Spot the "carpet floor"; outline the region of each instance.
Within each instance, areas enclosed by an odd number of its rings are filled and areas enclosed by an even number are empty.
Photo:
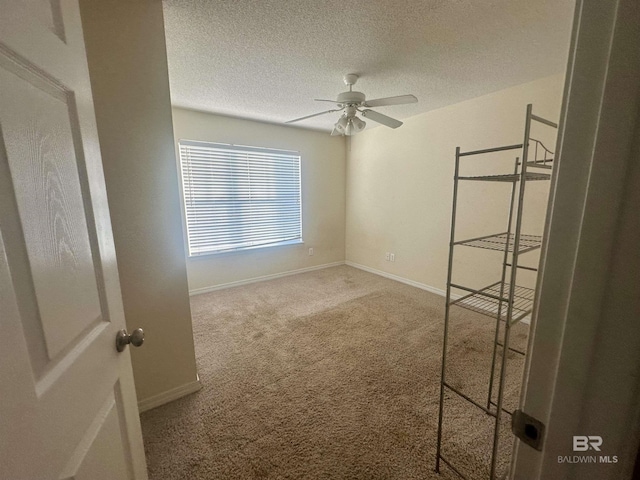
[[[439,474],[434,473],[444,308],[443,297],[344,265],[195,296],[191,299],[197,364],[202,387],[199,392],[141,414],[146,456],[151,480],[190,479],[458,479],[445,464]],[[459,308],[452,308],[448,381],[483,405],[487,401],[494,323],[490,318]],[[443,455],[470,478],[487,479],[494,419],[454,394],[447,393],[444,423]],[[522,356],[509,352],[504,407],[510,410],[517,404],[523,361]],[[501,476],[507,468],[512,444],[508,415],[504,415],[499,462]],[[514,347],[526,348],[527,325],[518,325],[512,336]]]

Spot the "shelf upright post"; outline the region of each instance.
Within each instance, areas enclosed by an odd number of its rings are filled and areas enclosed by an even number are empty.
[[[498,307],[496,322],[492,359],[490,370],[487,404],[487,410],[491,408],[494,378],[497,350],[499,338],[499,330],[502,313],[504,293],[504,288],[506,277],[506,272],[508,261],[509,246],[511,236],[516,186],[516,182],[513,182],[510,199],[506,239],[503,260],[501,282]],[[518,173],[519,158],[516,157],[514,169],[514,174]]]
[[[450,243],[446,292],[446,297],[443,347],[441,365],[441,371],[440,394],[438,424],[437,445],[436,463],[435,470],[438,474],[440,471],[440,462],[441,456],[444,398],[446,361],[448,337],[449,317],[451,294],[451,285],[455,235],[455,228],[457,204],[457,197],[459,170],[460,154],[459,145],[456,150],[454,177],[452,214],[450,237]]]
[[[498,387],[498,395],[496,405],[496,419],[494,434],[490,473],[490,480],[494,480],[495,476],[498,450],[499,445],[500,425],[502,409],[507,361],[507,352],[509,348],[510,330],[512,321],[518,262],[518,254],[520,238],[520,233],[522,224],[523,202],[526,184],[526,175],[532,115],[532,104],[528,104],[526,110],[526,117],[523,147],[519,196],[517,208],[515,232],[514,238],[510,284],[507,308],[507,313],[504,332],[503,349],[500,372],[500,379]]]

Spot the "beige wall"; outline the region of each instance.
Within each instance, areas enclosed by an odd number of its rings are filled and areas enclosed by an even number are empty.
[[[175,163],[162,6],[161,2],[150,0],[127,2],[119,0],[81,0],[81,9],[111,216],[126,319],[129,331],[141,326],[145,331],[145,345],[131,351],[138,400],[143,402],[197,381],[181,224],[180,201]]]
[[[263,248],[231,253],[224,253],[187,258],[187,268],[190,290],[196,291],[234,282],[342,261],[345,259],[345,169],[346,160],[345,143],[343,137],[332,137],[327,133],[222,116],[182,109],[174,108],[173,117],[176,145],[180,139],[197,140],[293,150],[299,151],[301,155],[303,244]],[[308,256],[309,247],[314,247],[314,256]]]
[[[396,131],[379,126],[353,137],[348,157],[347,178],[346,260],[443,290],[446,282],[451,213],[455,147],[460,146],[465,151],[521,143],[523,136],[525,108],[528,103],[534,103],[534,113],[554,121],[559,119],[563,81],[561,74],[497,92],[410,118]],[[484,182],[467,182],[460,187],[456,240],[505,231],[511,185]],[[458,246],[454,268],[454,282],[481,287],[500,279],[501,253]],[[523,233],[542,234],[549,182],[529,182],[527,187]],[[461,162],[461,174],[510,173],[513,169],[513,152],[486,157],[468,157]],[[536,127],[532,134],[554,150],[554,136],[548,127]],[[537,265],[538,252],[527,254],[521,263]],[[535,275],[524,272],[520,275],[521,283],[532,285]],[[395,252],[395,263],[385,261],[385,252]]]

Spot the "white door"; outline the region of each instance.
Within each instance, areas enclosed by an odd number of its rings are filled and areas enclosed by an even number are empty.
[[[35,479],[140,480],[147,477],[128,346],[121,354],[115,350],[116,332],[125,325],[79,11],[75,0],[0,0],[0,479]]]
[[[546,425],[541,452],[518,441],[513,459],[511,478],[516,480],[553,479],[621,480],[631,478],[640,440],[640,228],[640,40],[640,3],[636,0],[577,0],[558,145],[559,161],[555,171],[537,301],[533,317],[531,342],[521,404],[523,410]]]

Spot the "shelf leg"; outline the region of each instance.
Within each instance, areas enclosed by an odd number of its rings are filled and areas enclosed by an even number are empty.
[[[504,298],[504,288],[506,277],[506,271],[508,263],[509,246],[512,227],[513,216],[516,188],[516,184],[514,181],[511,191],[511,195],[509,205],[509,209],[507,231],[507,238],[503,258],[500,294],[500,298]],[[492,360],[489,375],[489,382],[487,402],[487,408],[489,409],[492,403],[493,389],[494,379],[497,351],[499,339],[500,322],[503,310],[503,302],[499,300],[498,307],[498,311],[497,315],[492,356]],[[519,158],[515,157],[514,174],[518,173]]]
[[[442,440],[443,416],[444,404],[444,391],[446,379],[445,375],[446,371],[446,363],[448,336],[452,272],[455,236],[455,227],[457,204],[458,176],[459,172],[460,147],[456,147],[456,151],[452,211],[448,271],[444,328],[443,345],[441,365],[441,376],[438,423],[437,444],[437,448],[435,470],[438,474],[440,471],[440,467]]]
[[[523,202],[526,184],[526,170],[528,158],[528,153],[532,112],[532,104],[527,105],[522,158],[520,176],[521,174],[519,194],[516,216],[516,222],[514,238],[512,265],[510,280],[510,284],[503,344],[504,345],[500,372],[500,379],[498,389],[498,395],[496,405],[496,415],[490,473],[490,480],[495,479],[497,457],[499,444],[500,427],[504,390],[504,383],[506,375],[507,357],[507,352],[509,347],[510,331],[512,321],[518,262],[518,255],[520,239],[520,233],[522,224]]]

